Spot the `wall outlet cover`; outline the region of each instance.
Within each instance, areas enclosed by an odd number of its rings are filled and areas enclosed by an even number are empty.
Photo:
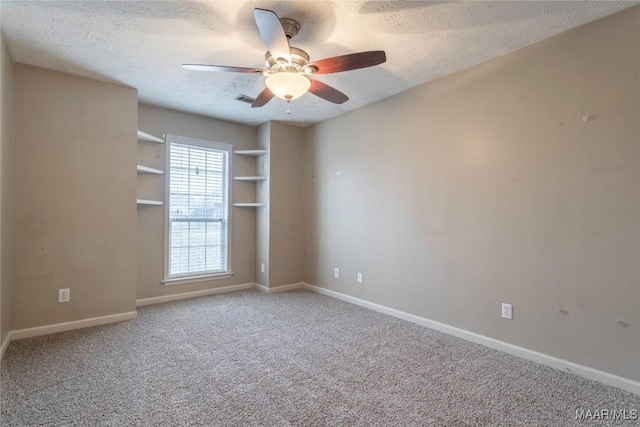
[[[511,320],[513,318],[512,315],[512,304],[504,303],[502,303],[502,308],[501,315],[502,313],[502,318],[509,319]]]
[[[59,289],[59,297],[58,302],[60,303],[69,302],[70,300],[70,290],[69,288],[65,288],[63,289]]]

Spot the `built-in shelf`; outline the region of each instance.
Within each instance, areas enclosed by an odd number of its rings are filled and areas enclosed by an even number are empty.
[[[156,206],[163,205],[163,203],[162,201],[150,200],[141,199],[137,199],[137,205],[142,206]]]
[[[164,144],[165,143],[164,139],[155,136],[145,132],[138,130],[137,133],[137,137],[139,141],[147,141],[151,142]],[[145,174],[162,175],[165,173],[162,170],[145,166],[138,164],[137,167],[137,174]],[[145,206],[159,206],[163,205],[163,201],[157,200],[137,199],[137,203],[138,207]]]
[[[164,174],[164,171],[157,169],[141,165],[137,165],[137,172],[143,174],[160,174],[160,175]]]
[[[166,142],[162,139],[142,131],[138,130],[137,132],[137,136],[138,140],[142,140],[152,142],[160,143],[164,143]]]
[[[267,150],[261,149],[257,149],[253,150],[238,150],[234,151],[234,154],[242,155],[247,156],[258,157],[267,154]],[[236,176],[232,178],[236,181],[240,181],[253,182],[264,181],[268,178],[265,176]],[[233,203],[233,207],[258,208],[268,206],[264,203],[252,202],[242,202],[240,203]]]
[[[261,156],[267,154],[267,150],[237,150],[233,152],[235,153],[233,154],[252,156]]]
[[[266,176],[239,176],[237,177],[233,177],[234,180],[241,181],[261,181],[266,180]]]
[[[234,203],[233,206],[238,207],[264,207],[267,205],[264,203]]]

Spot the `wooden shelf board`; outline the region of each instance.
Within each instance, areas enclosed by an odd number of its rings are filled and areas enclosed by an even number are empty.
[[[266,176],[236,176],[238,177],[233,177],[234,180],[241,181],[261,181],[266,180]]]
[[[238,207],[264,207],[267,205],[264,203],[234,203],[233,206]]]
[[[163,205],[163,202],[161,201],[153,200],[137,199],[137,205],[142,206],[158,206]]]
[[[261,156],[267,154],[267,150],[238,150],[234,151],[234,154],[244,155],[251,156]]]
[[[137,171],[138,173],[149,174],[160,174],[160,175],[164,174],[164,171],[157,169],[141,165],[137,165]]]
[[[160,143],[164,143],[166,142],[162,139],[145,132],[138,130],[137,132],[137,136],[138,140],[142,140],[152,142]]]

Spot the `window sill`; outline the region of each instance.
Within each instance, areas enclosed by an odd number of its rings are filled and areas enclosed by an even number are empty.
[[[227,273],[223,273],[206,275],[176,278],[161,280],[161,283],[165,286],[171,286],[185,284],[204,282],[213,280],[217,280],[226,279],[231,277],[235,274],[232,271]]]

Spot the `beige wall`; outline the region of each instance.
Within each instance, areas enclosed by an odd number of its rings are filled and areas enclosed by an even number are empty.
[[[11,142],[12,134],[13,108],[13,79],[12,60],[5,43],[4,37],[0,32],[0,59],[1,63],[0,76],[1,80],[0,121],[0,215],[0,337],[0,343],[4,342],[10,329],[11,301],[10,289],[11,285],[11,170],[12,146]]]
[[[11,326],[13,330],[126,312],[135,311],[136,265],[136,153],[137,93],[134,89],[15,63],[13,76],[15,81],[12,228],[12,317]],[[59,288],[71,288],[71,301],[60,305],[57,301]]]
[[[304,232],[303,199],[302,195],[303,183],[302,165],[304,145],[304,132],[302,128],[272,121],[258,127],[258,148],[266,149],[268,153],[258,159],[257,174],[267,176],[268,180],[258,183],[257,200],[268,205],[263,208],[257,208],[256,259],[256,273],[257,283],[268,288],[299,283],[302,281],[303,263],[303,242]],[[265,271],[261,272],[260,263],[265,264]]]
[[[142,299],[254,282],[256,219],[254,209],[231,207],[231,269],[235,273],[231,278],[170,286],[164,286],[161,282],[164,277],[164,206],[138,208],[138,279],[137,298]],[[139,129],[160,137],[164,134],[172,134],[232,144],[235,150],[256,148],[256,129],[252,127],[163,108],[139,104]],[[165,170],[165,145],[140,141],[138,151],[138,160],[140,164]],[[138,189],[141,198],[164,199],[164,179],[155,175],[140,175]],[[232,202],[253,201],[256,196],[255,183],[231,181]],[[232,159],[232,175],[253,175],[255,171],[255,157],[235,155]]]
[[[639,56],[640,8],[633,8],[307,129],[305,154],[306,214],[304,278],[306,282],[635,380],[640,379],[639,176]],[[513,303],[514,321],[500,319],[500,303]],[[333,267],[341,267],[341,279],[333,279]],[[356,283],[356,272],[364,272],[364,284]],[[554,314],[555,307],[568,311],[566,315]],[[629,327],[618,327],[616,320],[627,322]]]
[[[303,200],[302,196],[303,186],[302,164],[304,131],[300,128],[276,122],[271,122],[270,143],[270,201],[269,205],[270,217],[270,236],[269,243],[270,251],[269,266],[270,272],[269,287],[274,287],[302,282],[303,274]]]

